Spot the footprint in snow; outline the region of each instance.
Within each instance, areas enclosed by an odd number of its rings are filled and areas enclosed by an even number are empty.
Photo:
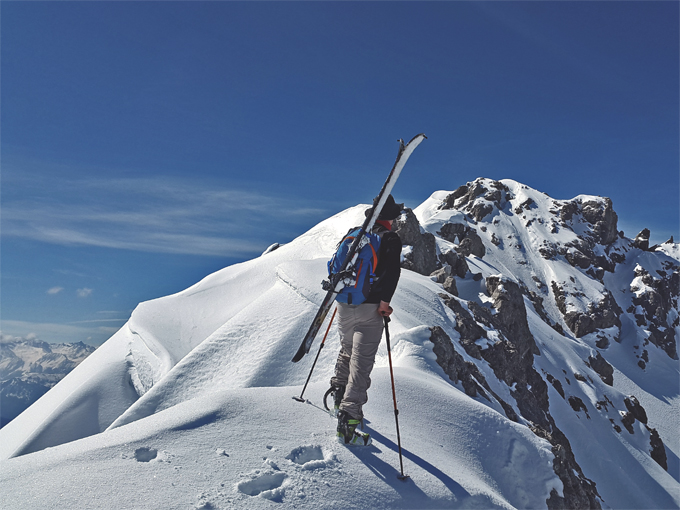
[[[149,462],[154,459],[158,456],[158,452],[155,448],[141,447],[135,450],[134,455],[135,460],[139,462]]]
[[[325,454],[320,446],[302,446],[294,449],[286,458],[296,464],[300,465],[302,470],[313,470],[327,467],[336,460],[335,455],[331,453],[327,453]]]
[[[281,501],[286,490],[282,486],[287,476],[285,473],[279,471],[275,472],[267,472],[261,473],[257,470],[251,479],[237,483],[237,490],[249,496],[258,496],[275,501]]]

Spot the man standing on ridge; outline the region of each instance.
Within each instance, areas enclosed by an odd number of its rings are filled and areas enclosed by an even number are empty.
[[[362,406],[368,401],[367,391],[371,383],[370,376],[384,328],[384,317],[389,317],[393,310],[390,304],[400,276],[400,263],[402,244],[398,235],[391,231],[394,220],[400,216],[402,210],[395,202],[393,196],[389,195],[372,230],[381,237],[375,272],[376,277],[366,300],[362,304],[352,305],[338,302],[339,328],[341,347],[335,367],[335,375],[330,379],[338,421],[337,432],[338,440],[346,444],[361,445],[369,445],[372,441],[368,434],[355,430],[363,418]]]

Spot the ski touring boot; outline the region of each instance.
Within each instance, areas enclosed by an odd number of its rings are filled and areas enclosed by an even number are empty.
[[[329,389],[324,396],[324,406],[329,413],[332,418],[336,418],[339,412],[339,408],[343,398],[345,390],[345,386],[343,385],[333,384]],[[330,409],[327,403],[328,396],[333,396],[333,407]]]
[[[349,446],[368,446],[372,444],[372,440],[369,434],[356,429],[361,422],[361,420],[352,418],[346,411],[339,411],[338,416],[337,439],[339,443]]]

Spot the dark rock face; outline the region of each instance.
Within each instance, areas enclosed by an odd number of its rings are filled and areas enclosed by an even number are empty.
[[[443,284],[443,287],[445,291],[453,295],[454,296],[458,296],[458,292],[455,278],[451,277],[453,276],[448,276],[445,280]]]
[[[612,366],[602,357],[601,353],[598,352],[595,357],[590,356],[586,364],[596,372],[600,377],[604,383],[612,387],[613,383],[613,376],[614,370]]]
[[[555,458],[553,467],[564,485],[564,498],[553,491],[546,503],[550,509],[599,508],[602,501],[594,483],[585,477],[574,457],[568,440],[550,414],[549,397],[564,399],[573,411],[573,419],[598,421],[605,415],[618,434],[649,433],[650,455],[665,468],[665,448],[657,431],[648,427],[646,413],[635,397],[622,398],[614,388],[608,397],[595,374],[608,386],[613,387],[614,369],[600,350],[608,349],[613,342],[621,342],[621,316],[625,313],[615,301],[633,303],[629,310],[645,334],[636,354],[643,369],[652,357],[644,346],[652,342],[677,359],[675,332],[680,323],[680,316],[675,311],[680,303],[680,270],[660,254],[661,269],[650,275],[639,269],[630,290],[611,287],[614,280],[606,274],[617,271],[617,266],[640,256],[639,248],[652,252],[661,246],[649,247],[649,231],[644,231],[632,242],[617,227],[618,218],[609,198],[581,197],[566,201],[547,200],[521,185],[511,188],[490,179],[479,179],[462,186],[447,196],[439,208],[457,210],[450,223],[441,225],[436,234],[454,245],[454,250],[439,256],[444,269],[431,275],[450,293],[440,296],[456,317],[455,327],[460,337],[452,342],[443,331],[432,330],[438,363],[455,383],[462,384],[466,394],[498,401],[509,419],[528,422],[533,431],[550,442]],[[593,349],[578,371],[550,374],[545,366],[540,374],[534,366],[534,357],[541,353],[528,325],[525,299],[545,323],[561,335],[579,338],[587,336],[585,342]],[[465,301],[456,297],[455,276],[464,277],[473,266],[473,255],[497,267],[499,272],[518,266],[525,266],[520,274],[530,279],[518,283],[511,277],[486,276],[486,290],[491,299]],[[474,372],[473,365],[490,379],[489,367],[496,379],[488,384],[505,383],[512,398],[504,403]],[[565,261],[570,267],[562,281],[550,281],[554,262],[562,268]],[[582,391],[587,386],[596,391],[597,401],[593,407]],[[465,287],[458,281],[461,291],[476,292],[473,287]],[[599,298],[589,298],[592,289],[599,289]],[[495,259],[505,262],[504,255],[510,260],[508,265],[495,264]],[[533,260],[532,253],[538,253],[543,259]],[[494,261],[488,259],[488,252],[493,252]],[[647,267],[647,258],[639,263]],[[463,265],[467,256],[470,264]]]
[[[647,424],[648,418],[645,410],[636,397],[632,395],[624,398],[624,401],[627,411],[620,411],[621,422],[625,428],[630,434],[634,434],[635,430],[633,426],[636,420],[643,424],[650,434],[650,455],[654,461],[658,463],[664,470],[668,470],[666,451],[665,446],[656,429],[650,428]],[[621,429],[615,425],[617,432]]]
[[[411,209],[405,208],[403,214],[395,221],[393,229],[399,236],[403,244],[411,246],[412,249],[403,262],[402,267],[416,272],[423,275],[429,275],[441,266],[437,257],[435,236],[430,233],[421,233],[420,225],[415,215]]]
[[[523,295],[518,284],[513,281],[494,276],[486,279],[487,290],[493,301],[497,313],[495,317],[508,339],[517,349],[521,357],[525,357],[529,351],[536,356],[540,354],[529,328]]]
[[[469,270],[469,267],[466,260],[464,256],[460,255],[455,251],[451,250],[442,254],[440,257],[441,262],[451,267],[451,272],[452,274],[463,279]]]
[[[443,298],[446,304],[456,314],[456,329],[460,335],[460,344],[471,357],[485,360],[493,370],[496,377],[514,389],[510,391],[523,418],[532,423],[531,430],[551,443],[554,456],[553,469],[564,485],[563,498],[553,491],[547,501],[548,509],[601,508],[599,495],[594,483],[584,475],[574,456],[568,439],[558,428],[549,411],[548,386],[533,366],[533,356],[540,353],[529,330],[521,290],[515,282],[499,278],[488,278],[487,288],[492,297],[495,314],[471,301],[467,303],[471,313],[463,307],[457,298]],[[466,376],[459,363],[449,361],[454,355],[438,355],[437,359],[443,369],[462,381]],[[492,345],[483,348],[475,342],[487,338],[486,331],[479,323],[484,324],[500,333],[502,338]],[[508,418],[514,421],[519,420],[512,406],[492,394],[502,406]]]
[[[580,216],[588,223],[592,225],[589,237],[592,242],[604,245],[609,245],[618,239],[618,230],[617,226],[618,218],[613,209],[612,202],[609,198],[603,198],[602,200],[582,202],[578,199],[563,203],[559,210],[559,217],[561,225],[565,227],[567,223],[575,220],[575,216]]]
[[[632,413],[623,411],[621,414],[621,421],[626,429],[630,434],[634,434],[634,430],[633,425],[635,422],[635,417]]]
[[[456,251],[463,257],[474,255],[481,258],[485,255],[486,249],[481,238],[477,233],[475,229],[462,224],[452,223],[448,223],[443,225],[441,230],[437,233],[444,239],[458,245]]]
[[[563,229],[571,229],[573,224],[586,222],[590,226],[573,241],[560,245],[547,242],[538,249],[542,257],[552,261],[561,255],[573,267],[580,269],[593,278],[602,281],[605,272],[614,272],[617,263],[625,261],[625,251],[614,243],[620,238],[617,229],[617,216],[613,209],[611,200],[607,197],[600,200],[592,200],[583,203],[578,199],[555,205],[552,233],[556,233]]]
[[[456,329],[461,335],[460,341],[462,346],[469,355],[477,359],[482,359],[481,352],[481,348],[476,343],[477,340],[487,337],[485,329],[478,324],[473,317],[461,304],[458,299],[453,299],[443,296],[444,302],[456,314]]]
[[[496,209],[503,209],[507,203],[512,197],[509,188],[499,181],[491,181],[488,188],[479,179],[460,187],[445,199],[441,209],[457,209],[465,211],[474,221],[478,222],[484,219]],[[477,198],[483,195],[482,199]]]
[[[631,395],[624,399],[624,403],[627,409],[632,415],[636,419],[642,423],[646,425],[648,421],[647,415],[645,409],[641,405],[636,397]]]
[[[459,244],[465,236],[469,229],[466,225],[457,223],[445,223],[437,234],[446,240],[454,244]]]
[[[550,442],[553,446],[552,451],[555,457],[553,464],[553,469],[562,482],[564,497],[560,497],[555,489],[552,489],[547,505],[549,510],[596,509],[601,509],[601,500],[594,482],[585,477],[580,467],[575,460],[568,440],[558,428],[552,433],[540,428],[533,428],[534,433]]]
[[[444,202],[442,206],[443,209],[453,209],[456,201],[465,195],[467,200],[463,201],[466,203],[470,201],[469,195],[470,193],[470,188],[469,183],[461,186],[452,193],[448,195]],[[486,190],[482,187],[479,187],[474,190],[478,192],[477,196],[473,194],[473,198],[482,194]]]
[[[640,249],[645,251],[649,250],[649,239],[651,234],[649,229],[645,228],[641,232],[637,234],[633,241],[633,246]]]
[[[593,225],[593,232],[596,242],[603,245],[607,245],[612,243],[618,239],[618,229],[617,225],[618,219],[617,214],[614,212],[611,199],[604,197],[604,203],[595,201],[586,202],[582,204],[582,214],[584,218],[589,223]]]
[[[546,374],[546,378],[553,386],[563,399],[565,399],[565,393],[562,385],[560,381],[550,374]]]
[[[621,327],[621,323],[619,317],[623,312],[618,305],[609,291],[606,291],[603,300],[596,304],[590,303],[588,309],[585,313],[574,311],[567,311],[567,293],[560,285],[553,281],[551,284],[556,303],[558,308],[563,315],[565,323],[578,339],[579,338],[600,329],[608,328],[614,326]]]
[[[667,263],[665,270],[659,273],[660,278],[656,278],[638,265],[634,273],[642,285],[636,284],[631,285],[631,289],[635,294],[632,300],[634,306],[643,312],[635,315],[638,326],[643,326],[649,333],[648,341],[665,351],[672,359],[678,359],[674,329],[678,321],[677,316],[674,324],[668,324],[668,315],[673,308],[677,309],[680,298],[680,268]]]
[[[569,396],[567,400],[570,405],[574,411],[578,412],[583,410],[589,419],[588,413],[588,409],[582,400],[578,397],[573,396]]]
[[[437,362],[454,383],[461,383],[467,395],[474,397],[480,395],[488,400],[489,398],[484,391],[483,386],[489,387],[486,380],[473,363],[467,362],[462,357],[455,349],[451,340],[441,327],[438,326],[431,328],[431,333],[430,340],[434,343],[433,351],[437,357]]]
[[[650,444],[651,450],[650,454],[653,460],[655,460],[664,470],[668,471],[667,458],[664,444],[661,439],[659,435],[657,430],[652,428],[647,427],[650,432]]]
[[[457,250],[461,255],[466,257],[472,255],[482,258],[486,253],[486,249],[481,238],[474,229],[469,229],[465,237],[458,246]]]

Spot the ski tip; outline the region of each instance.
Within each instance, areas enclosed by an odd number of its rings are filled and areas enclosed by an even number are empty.
[[[303,358],[307,351],[304,348],[304,346],[301,346],[301,347],[297,352],[293,358],[292,357],[291,362],[296,363],[300,361]]]

